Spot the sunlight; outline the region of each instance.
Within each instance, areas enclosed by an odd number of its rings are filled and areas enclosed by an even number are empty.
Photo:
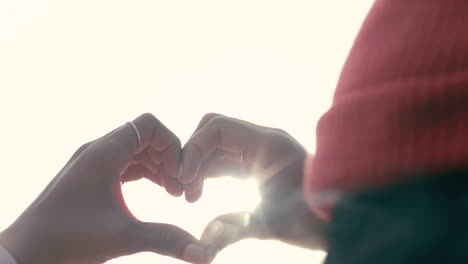
[[[228,176],[220,178],[207,180],[204,187],[204,194],[198,202],[191,204],[185,201],[183,197],[169,199],[170,195],[165,192],[166,191],[146,180],[123,184],[123,191],[127,205],[134,215],[139,219],[143,221],[169,223],[177,225],[189,231],[197,237],[200,237],[207,224],[219,215],[241,211],[249,211],[255,209],[261,200],[257,190],[257,185],[255,181],[251,180],[238,180]],[[142,254],[155,260],[164,258],[153,254]],[[124,259],[115,260],[108,262],[113,264],[120,263],[127,263]],[[179,261],[166,258],[164,263],[180,263]],[[235,263],[233,262],[223,262],[226,263]]]
[[[237,180],[230,177],[207,180],[204,187],[204,193],[201,199],[195,203],[191,204],[185,201],[183,197],[167,199],[171,197],[165,190],[156,185],[144,180],[133,183],[128,183],[123,185],[123,191],[127,205],[134,215],[141,220],[162,222],[175,224],[192,231],[193,235],[200,236],[207,223],[222,214],[240,211],[249,211],[255,209],[261,200],[258,194],[256,183],[252,180]],[[151,210],[148,204],[153,204],[157,205],[157,209]],[[186,221],[188,216],[191,221]]]
[[[258,192],[258,185],[256,181],[252,179],[242,180],[237,179],[231,176],[224,177],[207,181],[207,190],[204,194],[203,199],[207,201],[213,199],[214,202],[218,196],[218,202],[220,197],[228,197],[225,202],[229,210],[233,211],[238,210],[238,211],[243,210],[247,211],[250,210],[254,210],[261,201],[261,198]],[[251,176],[251,178],[255,178],[255,176]]]
[[[261,200],[257,190],[257,183],[253,180],[239,180],[227,176],[206,181],[204,194],[200,200],[193,204],[188,203],[182,198],[170,199],[167,193],[153,184],[148,184],[149,181],[141,181],[124,185],[123,189],[127,204],[132,212],[141,220],[148,221],[154,221],[174,224],[191,231],[194,235],[199,237],[209,222],[219,215],[233,212],[254,210]],[[309,251],[275,241],[246,240],[230,246],[221,252],[212,264],[232,264],[245,262],[250,263],[288,263],[301,264],[320,263],[324,257],[324,253],[317,251]],[[122,264],[134,262],[147,263],[150,259],[156,261],[160,259],[169,264],[182,264],[182,262],[148,253],[141,253],[134,256],[113,260],[107,263]],[[249,219],[245,217],[246,225]]]
[[[2,210],[1,229],[11,224],[48,183],[80,145],[101,136],[144,112],[152,112],[185,143],[205,113],[214,112],[287,131],[311,152],[315,150],[315,127],[317,121],[330,105],[339,73],[357,31],[373,0],[351,1],[338,0],[322,1],[294,0],[284,1],[256,0],[222,1],[203,0],[197,1],[120,1],[98,0],[67,1],[51,0],[0,1],[0,90],[0,120],[10,128],[2,130],[0,159],[4,161],[1,178],[0,205]],[[199,237],[209,221],[221,214],[254,209],[260,201],[256,182],[235,180],[231,176],[206,181],[202,198],[194,204],[187,203],[182,197],[173,198],[162,188],[146,180],[123,184],[123,190],[128,208],[141,220],[175,224]],[[274,241],[247,240],[221,251],[214,264],[254,263],[283,264],[316,264],[323,260],[323,252],[310,251]],[[113,260],[111,264],[150,263],[180,264],[184,262],[154,254],[143,253]]]

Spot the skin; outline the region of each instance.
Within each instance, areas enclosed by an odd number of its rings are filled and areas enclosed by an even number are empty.
[[[207,114],[182,150],[179,139],[151,114],[144,114],[133,121],[141,135],[141,146],[132,125],[127,124],[94,141],[80,147],[65,166],[38,197],[13,224],[0,234],[0,244],[14,256],[19,264],[77,264],[102,263],[113,258],[145,251],[166,255],[193,263],[210,263],[218,251],[231,244],[246,238],[275,239],[312,249],[322,248],[324,223],[311,213],[302,196],[302,172],[306,151],[296,140],[282,130],[264,127],[216,114]],[[164,187],[171,195],[178,196],[184,194],[187,201],[194,202],[201,198],[204,180],[224,175],[236,175],[243,178],[254,177],[260,183],[261,205],[253,212],[240,212],[219,216],[207,225],[200,241],[182,229],[168,224],[141,222],[133,216],[125,204],[121,190],[121,183],[145,178]]]
[[[128,123],[101,138],[81,146],[65,166],[39,196],[14,223],[0,235],[0,244],[14,256],[19,264],[60,264],[102,263],[117,257],[147,251],[170,256],[194,263],[209,263],[215,255],[214,250],[202,245],[198,240],[187,232],[175,226],[165,224],[141,222],[132,215],[124,203],[121,191],[122,182],[147,178],[159,184],[163,183],[168,192],[179,196],[182,192],[181,186],[174,180],[178,173],[181,144],[178,138],[163,125],[152,114],[144,114],[133,121],[141,134],[142,143],[140,147],[135,132]]]
[[[208,224],[202,236],[203,242],[220,250],[245,238],[274,239],[299,246],[312,249],[324,249],[324,237],[325,223],[311,212],[302,194],[302,177],[306,151],[294,138],[282,130],[265,127],[217,114],[212,113],[204,116],[193,134],[186,144],[183,149],[183,158],[178,178],[179,182],[185,186],[185,197],[187,201],[194,202],[202,196],[204,180],[225,175],[235,175],[242,178],[252,177],[259,182],[262,202],[254,212],[236,212],[220,216],[216,218]]]

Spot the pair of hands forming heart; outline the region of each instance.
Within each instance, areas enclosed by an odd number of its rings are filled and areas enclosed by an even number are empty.
[[[81,146],[65,166],[39,196],[14,223],[0,235],[0,244],[13,254],[19,264],[37,263],[60,264],[102,263],[110,259],[143,251],[149,251],[178,258],[193,263],[210,263],[220,249],[243,238],[277,239],[308,247],[317,247],[321,241],[322,223],[310,212],[301,196],[302,168],[306,153],[302,146],[286,133],[280,130],[262,127],[242,121],[215,114],[209,114],[205,116],[183,149],[178,138],[151,114],[144,114],[133,121],[141,135],[140,145],[131,125],[125,125],[96,140]],[[193,202],[200,198],[205,178],[227,175],[256,175],[261,183],[262,203],[254,213],[242,212],[220,216],[209,224],[199,240],[180,228],[166,224],[141,222],[134,217],[125,205],[121,190],[121,183],[146,178],[164,187],[171,195],[178,196],[184,194],[188,201]],[[249,216],[249,225],[245,224],[246,216]]]

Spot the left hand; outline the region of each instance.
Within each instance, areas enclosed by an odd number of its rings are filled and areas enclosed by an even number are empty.
[[[39,196],[13,224],[0,235],[0,244],[13,254],[19,264],[61,264],[102,263],[110,259],[143,251],[149,251],[178,258],[192,263],[209,263],[215,254],[191,235],[178,227],[167,224],[141,222],[132,215],[126,206],[122,196],[121,183],[125,181],[136,180],[144,177],[165,186],[166,190],[174,195],[182,194],[182,187],[174,178],[178,173],[181,146],[179,139],[151,114],[145,114],[132,121],[141,135],[141,146],[136,132],[130,124],[126,124],[101,138],[80,147],[65,166]]]
[[[323,237],[324,223],[315,214],[311,212],[302,194],[302,177],[306,151],[295,139],[282,130],[260,126],[240,120],[216,114],[207,114],[201,121],[194,133],[184,147],[180,173],[178,179],[181,183],[186,185],[185,196],[188,201],[193,202],[199,199],[202,194],[204,180],[213,177],[228,175],[244,177],[253,177],[259,184],[262,201],[255,212],[239,212],[220,216],[211,222],[206,228],[202,236],[202,241],[221,249],[244,238],[277,239],[289,243],[313,249],[317,249],[323,247]]]

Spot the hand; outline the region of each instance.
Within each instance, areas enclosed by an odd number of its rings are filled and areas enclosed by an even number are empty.
[[[302,182],[300,177],[302,170],[299,162],[288,167],[282,172],[275,175],[268,181],[259,187],[262,200],[258,207],[252,212],[238,212],[222,215],[217,217],[208,224],[202,234],[201,241],[206,244],[217,248],[220,250],[243,239],[253,238],[258,239],[272,239],[277,240],[297,246],[309,249],[318,250],[326,250],[325,239],[326,226],[323,220],[312,212],[301,193]]]
[[[192,136],[184,147],[180,173],[178,178],[181,183],[185,185],[185,197],[190,203],[198,200],[202,194],[204,180],[213,177],[232,175],[240,177],[254,177],[260,184],[260,193],[262,197],[262,202],[255,212],[240,212],[221,216],[212,221],[205,230],[202,236],[202,241],[219,249],[245,238],[276,239],[310,248],[319,248],[323,246],[323,239],[324,223],[310,211],[305,200],[302,196],[302,179],[304,162],[306,155],[305,149],[287,133],[281,130],[263,127],[239,120],[215,114],[208,114],[202,120]]]
[[[12,225],[0,235],[0,244],[12,253],[20,264],[56,264],[102,263],[110,259],[143,251],[149,251],[177,258],[194,263],[209,263],[215,254],[185,231],[173,225],[141,222],[132,215],[124,203],[121,190],[121,183],[125,181],[136,180],[144,177],[163,185],[171,194],[182,195],[182,187],[175,179],[178,173],[181,144],[179,139],[150,114],[144,114],[133,121],[141,136],[141,146],[138,140],[137,134],[131,124],[126,124],[101,138],[80,147],[70,160],[40,195]]]

